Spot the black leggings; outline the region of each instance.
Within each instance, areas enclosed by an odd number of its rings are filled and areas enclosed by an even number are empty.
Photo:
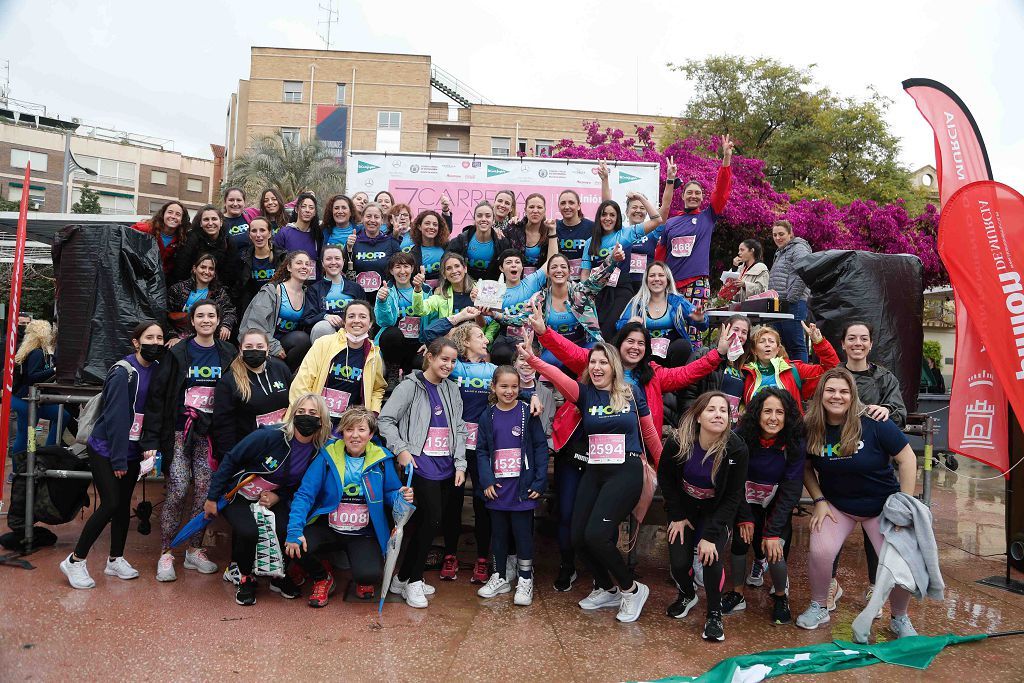
[[[577,459],[574,454],[575,448],[570,444],[556,455],[554,466],[554,480],[556,491],[556,498],[558,525],[558,542],[560,553],[560,565],[572,568],[575,564],[575,556],[572,540],[572,526],[573,512],[579,485],[586,467],[585,463]]]
[[[305,356],[311,347],[310,336],[308,332],[302,331],[293,331],[284,335],[279,340],[286,354],[285,362],[292,372],[296,372]]]
[[[258,528],[250,506],[253,502],[238,494],[221,512],[226,521],[231,525],[233,533],[231,558],[238,566],[241,575],[245,576],[252,575],[258,539]],[[290,502],[282,499],[269,509],[275,516],[275,530],[283,554],[289,517]]]
[[[747,568],[746,561],[748,551],[752,546],[756,561],[762,561],[765,557],[762,546],[764,528],[767,517],[774,512],[772,508],[766,509],[760,505],[750,505],[754,524],[753,536],[751,545],[744,542],[739,532],[738,526],[734,529],[731,548],[732,556],[731,564],[733,585],[739,585],[743,583]],[[780,535],[783,545],[783,559],[779,562],[769,564],[769,569],[775,589],[777,593],[785,589],[788,574],[787,563],[792,537],[792,517],[791,512]]]
[[[616,324],[634,294],[630,284],[625,282],[617,286],[602,288],[595,297],[596,308],[602,336],[606,340],[612,340],[617,333]],[[628,278],[628,272],[622,276]]]
[[[471,490],[474,515],[474,535],[477,546],[477,558],[486,558],[490,555],[491,525],[490,512],[486,507],[483,497],[478,491],[478,469],[475,449],[467,449],[467,479],[462,486],[454,487],[443,511],[442,524],[446,555],[456,555],[462,528],[462,516],[465,491],[469,477],[473,482]]]
[[[123,555],[130,521],[132,496],[140,470],[140,461],[128,462],[126,474],[119,478],[115,477],[114,472],[109,460],[88,447],[87,452],[95,486],[100,498],[100,503],[86,522],[74,551],[75,556],[81,559],[85,559],[96,540],[105,527],[110,523],[110,548],[109,557],[115,558]]]
[[[296,561],[314,581],[327,579],[327,572],[316,553],[337,549],[344,550],[348,557],[354,581],[360,585],[376,585],[381,581],[383,573],[383,558],[380,546],[371,526],[369,535],[348,535],[337,532],[329,526],[326,515],[323,515],[312,524],[306,526],[303,533],[307,548]]]
[[[694,552],[699,538],[693,529],[686,527],[683,532],[682,539],[669,544],[670,573],[680,591],[687,595],[694,595],[693,570]],[[714,611],[721,612],[721,598],[725,580],[723,561],[728,544],[726,537],[716,543],[718,559],[703,568],[704,585],[707,598],[707,615]],[[712,511],[708,509],[700,512],[697,520],[688,520],[698,529],[702,529],[706,524],[706,519]]]
[[[617,465],[588,465],[578,487],[572,519],[572,540],[574,549],[594,577],[595,584],[602,589],[611,590],[614,582],[624,589],[632,585],[633,577],[617,548],[616,542],[618,525],[625,520],[640,498],[643,482],[642,455],[629,453],[624,463]]]
[[[422,358],[418,352],[421,342],[417,339],[406,338],[400,329],[396,326],[391,326],[383,329],[379,337],[378,342],[384,361],[388,364],[400,367],[404,374],[408,375],[415,369],[422,369]]]
[[[413,582],[422,580],[426,558],[434,538],[441,526],[442,510],[447,499],[451,497],[453,489],[453,477],[441,481],[429,480],[414,473],[412,485],[415,492],[416,509],[408,525],[406,532],[410,539],[398,575],[400,580]]]
[[[878,566],[878,556],[866,532],[862,529],[869,581],[870,585],[874,587]],[[841,552],[841,548],[833,562],[832,578],[836,578]]]
[[[528,578],[532,576],[532,563],[534,558],[533,537],[533,524],[534,510],[506,511],[490,509],[492,528],[491,546],[493,555],[494,570],[507,579],[513,578],[505,576],[507,561],[510,551],[510,536],[514,543],[511,547],[515,550],[519,566],[519,575]]]

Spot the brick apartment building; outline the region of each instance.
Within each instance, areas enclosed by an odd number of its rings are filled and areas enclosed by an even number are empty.
[[[31,178],[28,189],[31,209],[46,212],[60,212],[65,162],[65,136],[71,134],[70,150],[78,163],[97,172],[93,177],[79,171],[72,174],[69,207],[79,199],[84,182],[98,192],[102,213],[130,215],[151,214],[168,199],[178,199],[191,211],[211,201],[218,194],[213,185],[214,161],[185,156],[156,144],[135,144],[128,138],[123,142],[77,133],[94,130],[55,118],[0,109],[0,196],[11,201],[20,201],[24,188],[24,172],[27,162],[31,162]]]
[[[604,126],[618,127],[630,134],[636,125],[654,125],[656,136],[668,120],[658,116],[501,105],[490,102],[446,72],[432,64],[430,56],[325,50],[252,47],[249,79],[239,81],[238,90],[230,96],[226,125],[226,165],[245,150],[253,136],[279,133],[298,142],[314,136],[329,142],[340,150],[356,150],[457,153],[502,156],[544,156],[558,140],[568,137],[582,139],[582,122],[597,119]]]

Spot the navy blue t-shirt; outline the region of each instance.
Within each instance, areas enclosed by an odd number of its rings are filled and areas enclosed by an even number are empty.
[[[202,412],[212,413],[214,405],[214,393],[217,382],[221,379],[223,370],[216,344],[206,348],[198,344],[194,339],[189,339],[187,353],[189,364],[186,369],[185,392],[184,406],[191,407]],[[183,421],[179,420],[179,427],[183,425]]]
[[[358,349],[347,347],[341,351],[332,359],[329,368],[325,387],[329,389],[346,392],[350,396],[348,406],[363,405],[363,375],[365,360],[365,354],[362,347]]]
[[[225,217],[224,224],[228,238],[232,240],[237,249],[249,243],[249,239],[248,235],[249,227],[248,221],[243,214],[236,217]]]
[[[827,425],[826,430],[826,444],[823,453],[808,453],[817,472],[823,494],[829,503],[846,514],[865,517],[875,517],[880,514],[888,496],[901,490],[892,460],[909,442],[897,426],[890,420],[878,422],[866,416],[861,416],[862,437],[856,453],[842,454],[840,447],[840,426]]]
[[[353,260],[354,268],[357,273],[356,282],[369,294],[377,291],[384,280],[387,273],[387,265],[390,257],[398,251],[398,244],[394,239],[382,236],[372,239],[362,235],[357,239],[353,249]]]
[[[276,271],[276,267],[272,257],[260,258],[254,256],[252,262],[251,276],[253,284],[253,288],[257,290],[272,279]]]
[[[633,398],[622,411],[613,411],[610,404],[609,391],[594,388],[591,384],[577,383],[581,394],[577,405],[581,413],[584,432],[589,436],[625,434],[625,452],[630,453],[643,453],[643,444],[639,426],[638,409],[640,417],[651,414],[643,393],[635,385],[630,385]]]
[[[556,224],[556,230],[560,252],[569,260],[572,278],[578,280],[585,244],[592,235],[594,222],[585,218],[576,226],[568,227],[560,218]]]

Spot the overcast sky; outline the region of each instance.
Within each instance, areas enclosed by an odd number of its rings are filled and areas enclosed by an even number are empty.
[[[909,169],[934,162],[931,131],[899,84],[907,77],[928,77],[945,83],[962,97],[977,119],[988,148],[996,178],[1024,192],[1024,3],[1020,0],[862,0],[858,3],[642,0],[570,2],[527,0],[507,3],[454,0],[442,3],[335,0],[342,12],[331,38],[334,49],[429,54],[433,61],[496,103],[676,115],[684,109],[691,87],[665,64],[724,53],[772,57],[794,65],[816,64],[817,79],[845,96],[865,96],[870,85],[893,100],[888,121],[903,143],[901,159]],[[4,59],[10,62],[11,97],[46,104],[48,113],[171,140],[179,152],[210,158],[210,142],[222,144],[228,96],[249,73],[250,46],[321,47],[318,5],[331,0],[145,2],[122,0],[0,0],[0,79]]]

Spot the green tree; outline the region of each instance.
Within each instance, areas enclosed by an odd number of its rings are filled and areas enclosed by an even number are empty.
[[[18,202],[14,202],[4,199],[0,198],[0,212],[16,212],[20,210],[20,206]]]
[[[258,196],[260,191],[268,187],[276,188],[286,200],[293,198],[303,190],[312,190],[319,199],[343,191],[345,178],[344,168],[334,156],[334,152],[322,142],[315,139],[293,144],[285,141],[280,134],[254,137],[251,147],[232,163],[226,182],[227,186],[235,186],[243,188],[248,196]]]
[[[90,188],[87,182],[82,187],[79,201],[74,203],[71,208],[71,213],[86,214],[101,214],[101,209],[98,193]]]
[[[737,153],[765,159],[765,174],[775,188],[797,198],[826,198],[841,205],[858,198],[886,203],[902,198],[915,206],[927,199],[912,188],[909,172],[898,164],[899,140],[890,132],[885,116],[891,102],[872,90],[866,98],[841,97],[826,88],[814,85],[813,64],[800,69],[769,58],[749,58],[726,55],[668,65],[671,69],[685,75],[694,85],[694,93],[679,121],[667,131],[666,142],[694,135],[705,137],[729,132],[737,141]]]

